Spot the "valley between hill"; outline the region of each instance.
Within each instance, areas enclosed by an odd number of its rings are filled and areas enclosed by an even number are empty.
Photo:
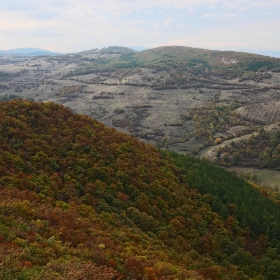
[[[5,99],[16,97],[32,99],[38,101],[52,101],[70,108],[75,112],[86,114],[108,126],[136,137],[158,147],[184,154],[195,154],[220,164],[216,156],[219,148],[247,137],[253,133],[258,133],[259,129],[276,123],[280,118],[280,59],[240,52],[216,51],[183,47],[164,47],[138,52],[123,47],[110,47],[99,50],[95,49],[74,54],[55,56],[43,56],[30,58],[15,56],[0,56],[0,98]],[[225,153],[221,150],[222,158]]]
[[[53,57],[35,57],[30,59],[18,57],[4,57],[0,60],[2,96],[16,95],[22,97],[45,101],[54,101],[70,108],[77,112],[89,115],[107,125],[140,138],[152,144],[162,145],[162,138],[167,139],[169,148],[181,152],[190,151],[194,145],[205,145],[210,139],[185,139],[196,130],[193,119],[188,117],[191,108],[206,106],[210,104],[225,105],[237,101],[241,104],[236,110],[244,119],[242,125],[248,126],[268,124],[277,121],[280,116],[279,104],[280,76],[280,59],[275,59],[268,57],[243,53],[212,51],[182,47],[164,47],[135,53],[131,49],[112,47],[110,48]],[[236,132],[228,125],[221,132],[225,138]],[[216,139],[214,133],[211,138]]]

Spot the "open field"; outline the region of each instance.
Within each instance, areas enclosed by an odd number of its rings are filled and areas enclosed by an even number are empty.
[[[256,180],[257,184],[262,185],[262,186],[276,190],[280,190],[280,171],[271,170],[263,169],[263,170],[252,168],[235,167],[231,167],[226,170],[233,171],[239,174],[244,173],[250,173],[255,175]]]

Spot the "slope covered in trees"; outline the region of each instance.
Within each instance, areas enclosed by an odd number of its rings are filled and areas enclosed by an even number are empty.
[[[273,202],[230,173],[193,158],[158,152],[155,148],[107,127],[85,116],[76,114],[61,106],[51,103],[39,103],[21,100],[0,102],[0,244],[0,274],[3,279],[279,279],[280,256],[279,229],[280,208]]]

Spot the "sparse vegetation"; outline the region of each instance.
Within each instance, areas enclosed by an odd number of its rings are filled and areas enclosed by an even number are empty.
[[[196,75],[200,74],[205,75],[206,71],[208,74],[221,74],[226,75],[239,76],[243,74],[247,71],[252,71],[256,72],[259,70],[277,68],[280,64],[280,60],[262,56],[245,53],[229,52],[213,51],[200,49],[196,49],[184,47],[162,47],[154,49],[135,53],[125,54],[117,58],[113,58],[109,60],[102,60],[75,71],[73,75],[81,75],[103,71],[125,68],[137,68],[142,67],[160,70],[166,70],[175,69],[175,71],[186,71]]]
[[[0,97],[0,101],[5,101],[15,99],[20,99],[21,97],[17,95],[12,95],[14,94],[10,95],[4,94],[6,95],[1,95]]]
[[[223,154],[222,158],[216,163],[224,165],[224,158],[225,154],[229,155],[227,160],[226,166],[231,165],[248,166],[260,168],[265,168],[276,169],[280,170],[280,129],[269,135],[264,129],[260,129],[257,135],[252,134],[248,139],[220,149],[220,153]]]
[[[210,141],[210,143],[217,144],[221,143],[223,139],[220,137],[214,138],[215,133],[220,132],[225,133],[224,140],[231,136],[229,134],[227,137],[226,133],[232,126],[246,125],[246,121],[234,110],[242,105],[240,102],[235,102],[229,105],[216,105],[210,104],[202,107],[192,108],[190,111],[189,116],[193,119],[195,124],[196,130],[193,134],[196,138],[200,138],[206,141]],[[238,133],[239,135],[248,133],[252,131],[252,128],[249,128]]]
[[[81,85],[72,85],[70,86],[66,86],[60,89],[58,93],[55,95],[63,97],[70,96],[75,96],[79,93],[80,93],[84,90],[85,86]]]
[[[114,111],[115,112],[113,113],[120,114],[124,113],[124,109],[120,108],[116,108]]]

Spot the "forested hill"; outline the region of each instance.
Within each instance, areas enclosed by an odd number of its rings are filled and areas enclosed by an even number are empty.
[[[53,103],[39,103],[21,100],[0,102],[0,265],[0,279],[204,279],[280,279],[280,208],[265,196],[232,174],[197,159],[166,153],[110,128],[86,116],[75,114],[69,110]]]
[[[101,71],[111,71],[118,69],[148,68],[160,70],[177,70],[180,72],[184,71],[192,73],[196,75],[202,75],[206,74],[227,76],[225,75],[239,76],[248,71],[256,72],[262,69],[279,69],[280,65],[280,59],[271,57],[247,53],[242,52],[224,51],[218,51],[178,46],[167,46],[165,47],[160,47],[139,52],[135,52],[127,53],[115,58],[104,60],[97,60],[90,64],[75,71],[70,75],[82,75],[92,73],[98,73]]]

